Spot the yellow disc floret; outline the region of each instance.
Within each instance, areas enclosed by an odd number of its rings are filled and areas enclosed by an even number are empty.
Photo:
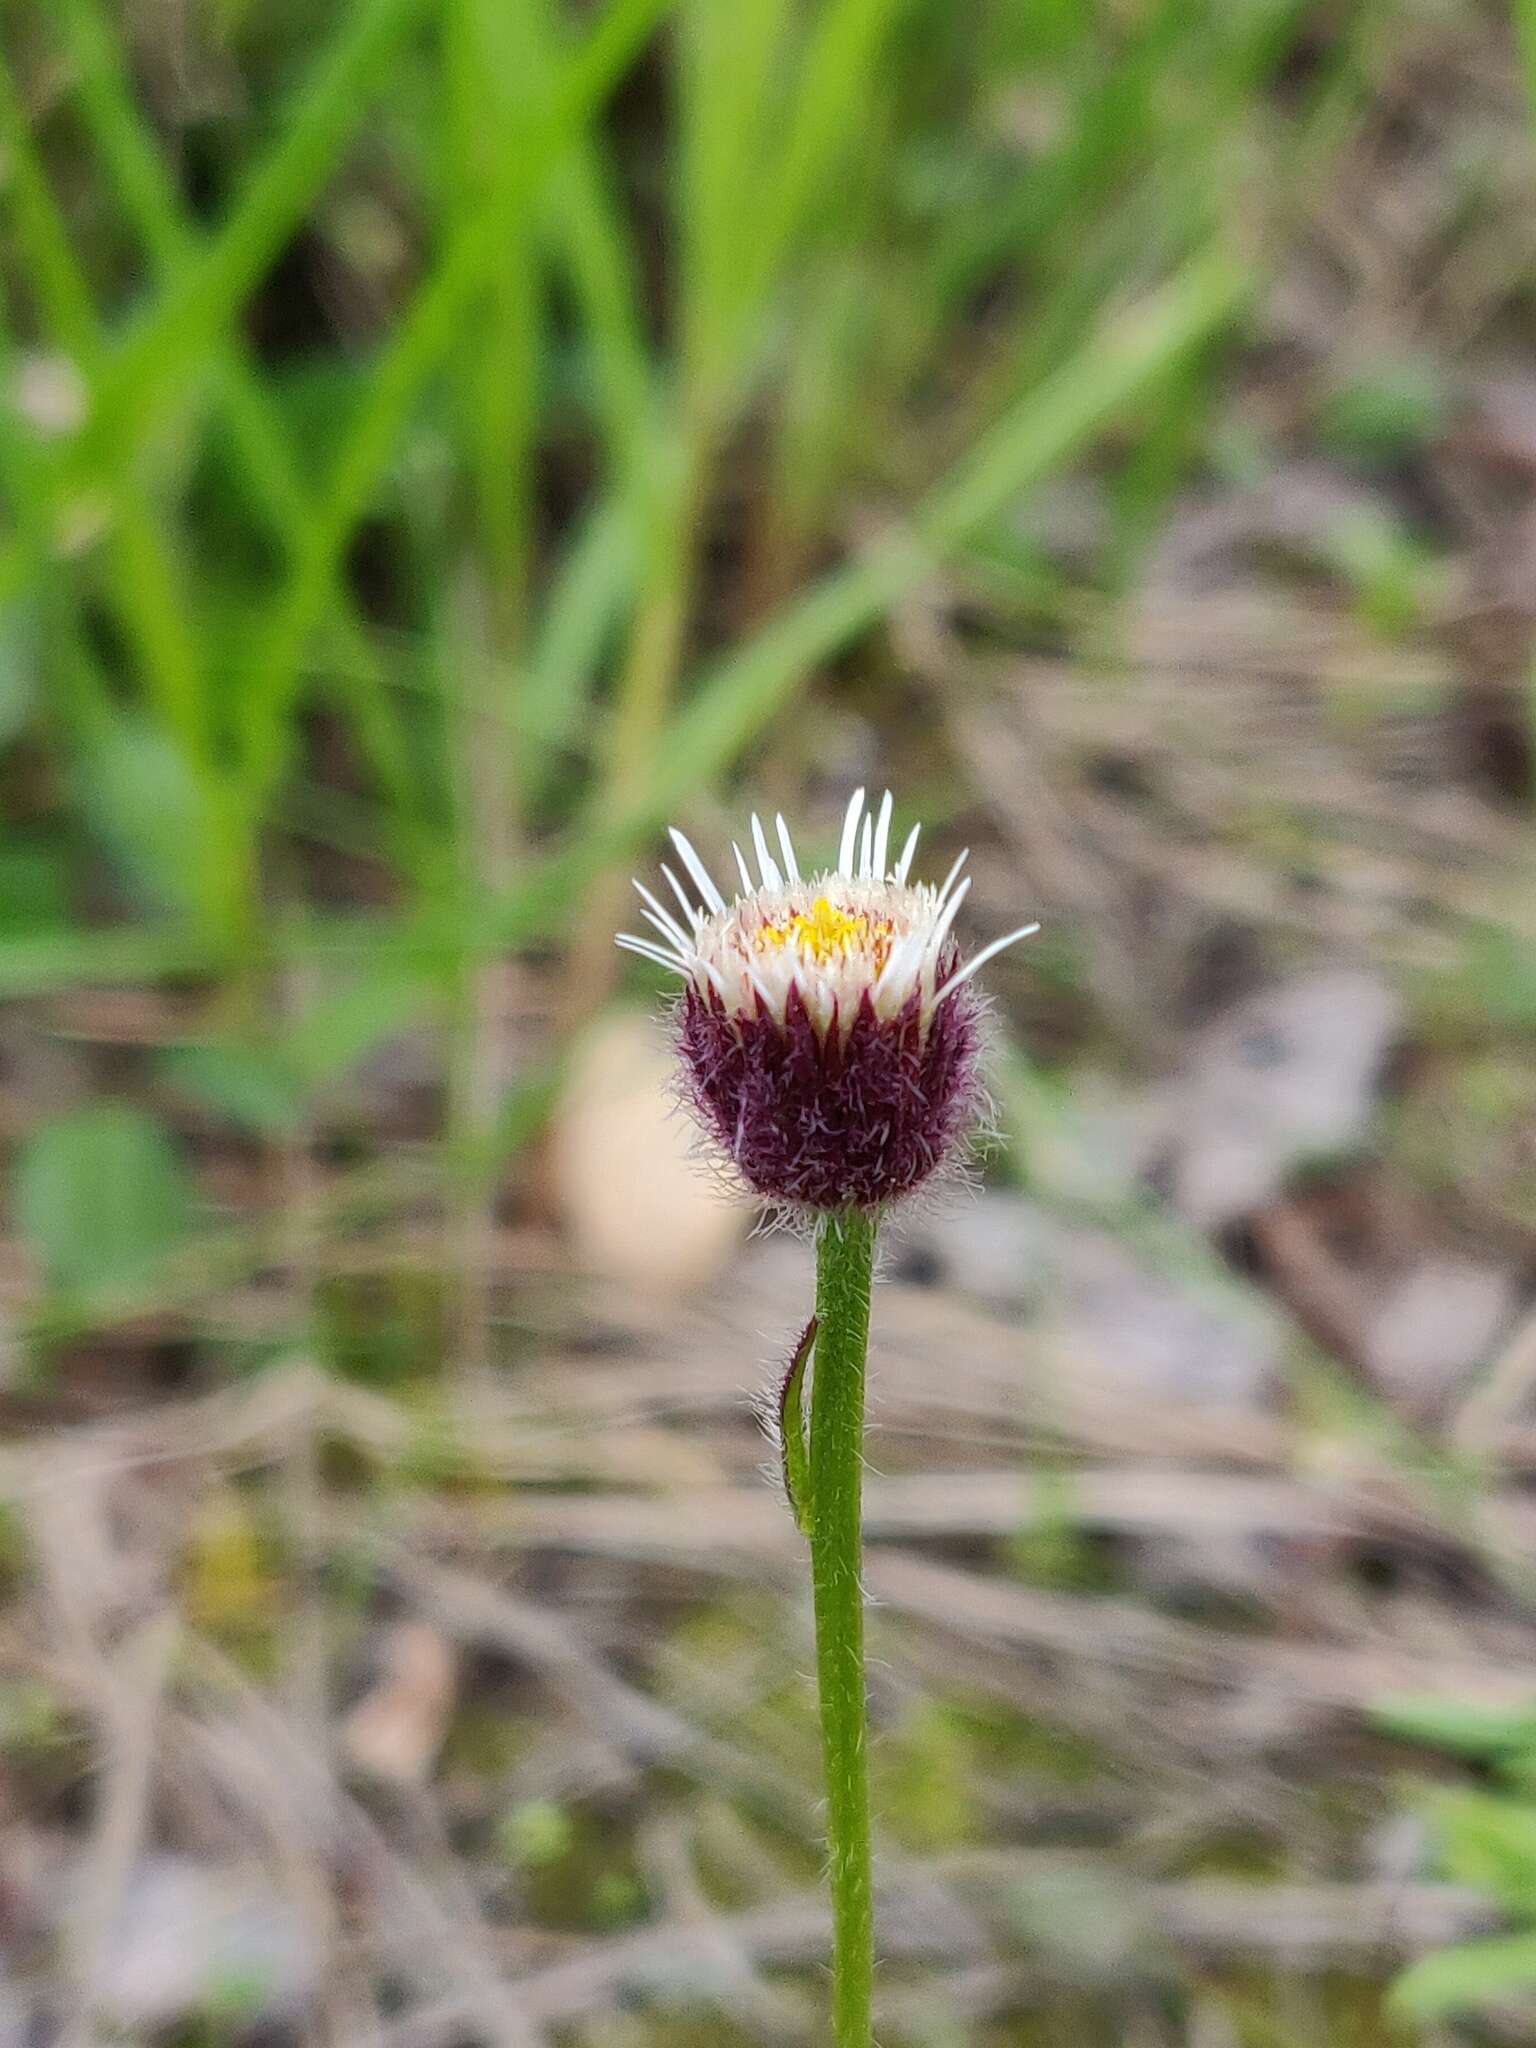
[[[760,952],[792,946],[805,958],[826,966],[857,951],[869,954],[878,970],[890,948],[889,920],[873,918],[869,913],[844,911],[824,895],[818,895],[808,910],[794,912],[781,923],[764,922],[753,936]]]

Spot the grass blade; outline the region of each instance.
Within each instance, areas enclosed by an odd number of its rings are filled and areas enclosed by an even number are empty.
[[[380,474],[416,394],[456,341],[465,312],[484,277],[505,220],[527,200],[542,176],[632,59],[669,0],[616,0],[570,59],[549,104],[531,125],[526,151],[504,165],[499,187],[481,210],[454,235],[436,270],[420,291],[368,385],[368,392],[335,465],[326,495],[311,524],[268,635],[257,651],[245,690],[244,779],[247,805],[255,816],[282,771],[292,738],[289,714],[306,642],[317,624],[339,555]]]

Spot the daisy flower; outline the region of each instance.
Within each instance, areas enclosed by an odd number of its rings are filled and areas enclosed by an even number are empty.
[[[673,905],[636,880],[651,935],[620,934],[618,944],[682,977],[675,1025],[686,1098],[704,1128],[756,1193],[774,1201],[817,1210],[876,1209],[912,1192],[956,1155],[976,1127],[984,1097],[980,1075],[984,1002],[973,980],[979,966],[1039,927],[1021,925],[965,960],[952,931],[970,886],[962,852],[939,887],[910,879],[920,829],[915,825],[891,860],[892,795],[869,811],[861,788],[847,806],[836,867],[803,877],[785,819],[777,816],[772,847],[757,815],[750,822],[755,869],[739,844],[734,849],[740,888],[727,900],[686,836],[670,832],[687,882],[662,864]]]

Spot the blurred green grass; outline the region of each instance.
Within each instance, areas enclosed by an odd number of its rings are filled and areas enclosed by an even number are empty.
[[[508,1109],[492,1098],[483,975],[508,948],[565,954],[563,1011],[579,1015],[607,992],[613,864],[773,741],[798,774],[815,767],[795,711],[828,663],[864,665],[883,616],[938,561],[1021,553],[1012,520],[1024,495],[1077,468],[1103,480],[1112,522],[1080,596],[1112,608],[1201,446],[1202,421],[1280,228],[1347,131],[1390,10],[1208,0],[951,8],[923,0],[606,0],[375,0],[260,10],[229,0],[162,17],[98,0],[24,0],[6,15],[0,93],[4,539],[0,543],[0,727],[15,795],[0,871],[0,990],[12,998],[110,982],[194,985],[204,998],[190,1068],[221,1115],[270,1137],[297,1129],[338,1068],[315,1044],[339,1004],[349,1061],[413,1010],[441,1022],[449,1087],[443,1159],[471,1215],[510,1148],[536,1124],[543,1077]],[[1049,616],[1054,569],[1023,562]]]

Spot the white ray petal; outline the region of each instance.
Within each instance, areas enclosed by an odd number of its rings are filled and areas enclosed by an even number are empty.
[[[689,971],[685,965],[669,953],[643,939],[627,933],[617,934],[615,943],[621,948],[678,973],[685,974]]]
[[[943,909],[928,935],[925,947],[925,956],[930,955],[935,969],[956,915],[971,886],[972,878],[966,876]]]
[[[893,796],[888,788],[883,795],[874,834],[872,861],[872,871],[875,879],[886,880],[890,828],[893,809]]]
[[[642,900],[665,930],[668,936],[676,942],[680,952],[685,953],[691,951],[688,934],[651,891],[636,878],[632,878],[633,885]]]
[[[776,828],[783,859],[784,870],[791,882],[798,882],[801,878],[797,860],[788,827],[782,813],[776,815]]]
[[[937,893],[937,903],[942,906],[952,886],[955,882],[969,854],[969,848],[964,848],[957,857]]]
[[[661,863],[661,871],[671,887],[691,928],[696,931],[704,921],[701,913],[686,894],[672,869],[665,863]]]
[[[936,992],[934,999],[935,1007],[973,975],[985,963],[1009,947],[1041,930],[1040,923],[1036,921],[1019,928],[990,943],[949,977]]]
[[[863,808],[865,792],[861,786],[851,798],[844,818],[837,864],[837,872],[851,878],[855,872],[853,863],[861,813]]]
[[[874,993],[879,994],[889,985],[893,985],[911,973],[918,963],[926,943],[927,931],[908,932],[892,949],[874,984]]]
[[[777,1012],[778,1007],[772,992],[756,969],[749,963],[745,963],[745,971],[754,989],[770,1012]]]
[[[648,909],[642,908],[642,915],[662,936],[667,943],[667,947],[684,967],[690,965],[693,957],[693,949],[685,944],[680,944],[672,938],[669,922],[665,923]]]
[[[893,873],[894,882],[905,886],[920,834],[921,827],[918,823],[911,829]]]
[[[732,845],[741,881],[743,894],[749,896],[755,893],[756,889],[743,851],[738,842],[733,841]]]
[[[783,886],[783,876],[777,864],[770,853],[759,817],[755,812],[750,820],[754,847],[765,886],[777,889]]]
[[[670,831],[670,836],[705,904],[712,913],[722,913],[726,907],[723,898],[691,843],[681,831],[674,827]]]
[[[873,816],[866,812],[861,827],[857,874],[860,879],[869,879],[871,871],[871,853],[873,829]]]

